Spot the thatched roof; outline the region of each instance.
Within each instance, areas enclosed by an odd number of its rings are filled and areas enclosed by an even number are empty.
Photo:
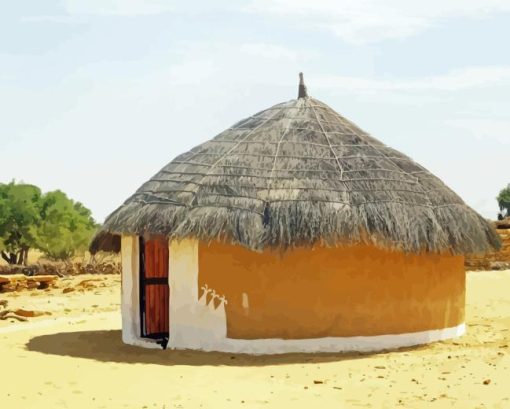
[[[328,245],[364,243],[412,252],[450,252],[459,254],[484,252],[499,246],[499,240],[490,224],[466,204],[439,179],[407,156],[385,145],[320,101],[307,96],[305,85],[301,82],[298,99],[278,104],[239,122],[210,140],[175,158],[148,181],[107,218],[103,227],[91,244],[91,251],[119,249],[118,234],[162,234],[174,239],[192,237],[207,241],[219,239],[254,249],[288,247],[321,243]]]

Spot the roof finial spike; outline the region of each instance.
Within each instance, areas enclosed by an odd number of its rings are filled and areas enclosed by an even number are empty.
[[[303,74],[301,71],[299,74],[300,81],[299,82],[298,99],[300,98],[304,98],[308,97],[307,89],[305,84],[304,83],[304,79]]]

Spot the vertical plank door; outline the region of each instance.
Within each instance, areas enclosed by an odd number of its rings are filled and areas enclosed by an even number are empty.
[[[168,261],[169,253],[167,240],[162,238],[152,238],[144,242],[143,273],[141,277],[141,285],[142,297],[141,301],[142,311],[142,336],[152,338],[161,338],[168,337],[169,333],[169,296],[168,273]]]

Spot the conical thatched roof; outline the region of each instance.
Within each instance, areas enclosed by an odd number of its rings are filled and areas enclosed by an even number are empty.
[[[299,98],[273,106],[237,123],[212,139],[177,157],[144,184],[120,207],[111,214],[91,245],[91,251],[119,249],[118,235],[123,233],[140,234],[149,233],[166,235],[171,238],[195,237],[206,241],[220,239],[255,249],[309,245],[320,242],[331,245],[366,242],[382,247],[414,252],[422,251],[464,253],[484,252],[499,245],[499,240],[491,225],[467,205],[439,179],[408,157],[377,140],[321,102],[306,95],[306,89],[301,81]]]

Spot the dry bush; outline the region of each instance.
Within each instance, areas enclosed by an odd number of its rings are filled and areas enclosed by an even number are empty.
[[[114,255],[100,254],[93,256],[86,254],[84,256],[65,261],[50,261],[41,257],[37,262],[27,266],[13,265],[0,265],[0,274],[23,274],[31,276],[34,275],[55,275],[62,276],[84,274],[119,274],[121,270],[120,258]]]

